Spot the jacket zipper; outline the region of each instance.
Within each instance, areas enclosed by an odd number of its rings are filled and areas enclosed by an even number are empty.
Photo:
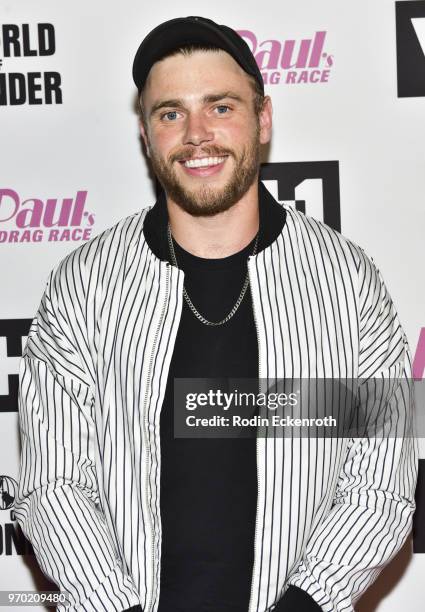
[[[258,527],[259,513],[259,474],[258,470],[259,460],[259,452],[258,435],[256,435],[256,454],[257,476],[257,492],[256,515],[254,535],[254,557],[252,577],[248,612],[251,612],[252,603],[253,599],[254,581],[257,559],[257,547],[256,547]],[[255,311],[255,307],[251,281],[251,273],[250,276],[250,289],[253,311],[253,316],[257,335],[258,353],[258,375],[259,379],[258,384],[258,389],[260,393],[261,357],[260,352],[260,339],[258,326]],[[250,274],[250,264],[254,257],[253,255],[248,258],[248,271]]]
[[[151,384],[152,368],[159,332],[161,328],[165,313],[165,311],[168,301],[169,286],[170,268],[170,264],[166,263],[166,278],[165,297],[159,321],[154,338],[153,346],[148,369],[146,390],[144,402],[145,427],[146,443],[146,460],[147,494],[146,499],[149,500],[149,489],[150,487],[148,475],[151,455],[150,448],[148,441],[148,421],[146,409],[149,389]],[[145,607],[146,612],[148,612],[152,609],[150,599],[152,599],[155,585],[155,535],[154,526],[149,506],[147,514],[149,520],[152,537],[151,556],[152,578],[151,589],[147,593],[147,599]]]

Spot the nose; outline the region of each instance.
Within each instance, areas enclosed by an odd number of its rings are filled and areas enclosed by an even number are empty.
[[[184,144],[200,145],[201,144],[213,140],[214,136],[212,131],[208,125],[208,120],[199,113],[192,113],[188,115],[186,122],[186,127],[184,135]]]

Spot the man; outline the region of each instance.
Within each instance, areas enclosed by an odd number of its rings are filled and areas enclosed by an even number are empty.
[[[316,610],[347,611],[406,540],[412,523],[417,452],[412,437],[342,438],[248,437],[244,439],[183,439],[174,436],[174,416],[184,409],[173,398],[174,379],[186,377],[408,379],[410,370],[407,342],[380,274],[361,249],[323,224],[275,201],[259,180],[260,146],[269,142],[272,128],[272,104],[264,92],[261,75],[249,48],[233,30],[197,16],[164,22],[144,38],[132,66],[142,109],[141,134],[153,168],[164,189],[155,205],[126,219],[67,256],[52,274],[29,336],[21,366],[20,421],[23,446],[16,518],[33,545],[42,570],[69,595],[69,610],[126,610],[203,612]],[[411,400],[401,384],[394,384],[387,399],[391,410],[409,413]]]

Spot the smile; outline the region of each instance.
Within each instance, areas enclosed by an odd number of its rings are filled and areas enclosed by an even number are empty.
[[[204,158],[200,158],[188,160],[182,162],[185,167],[190,168],[201,168],[219,165],[225,160],[225,157],[206,157]]]

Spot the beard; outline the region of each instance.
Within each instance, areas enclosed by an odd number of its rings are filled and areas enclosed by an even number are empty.
[[[260,130],[259,123],[257,120],[255,133],[250,141],[238,155],[233,151],[215,146],[208,146],[202,147],[201,151],[193,148],[187,149],[171,156],[168,163],[150,147],[152,168],[157,178],[168,196],[186,212],[193,216],[199,217],[204,216],[213,216],[229,209],[241,199],[251,186],[258,175],[260,164],[260,142],[259,138]],[[180,160],[190,158],[196,153],[203,153],[207,157],[216,157],[227,156],[235,160],[235,167],[227,183],[222,188],[210,186],[206,184],[192,189],[185,188],[179,180],[174,169],[174,164]]]

